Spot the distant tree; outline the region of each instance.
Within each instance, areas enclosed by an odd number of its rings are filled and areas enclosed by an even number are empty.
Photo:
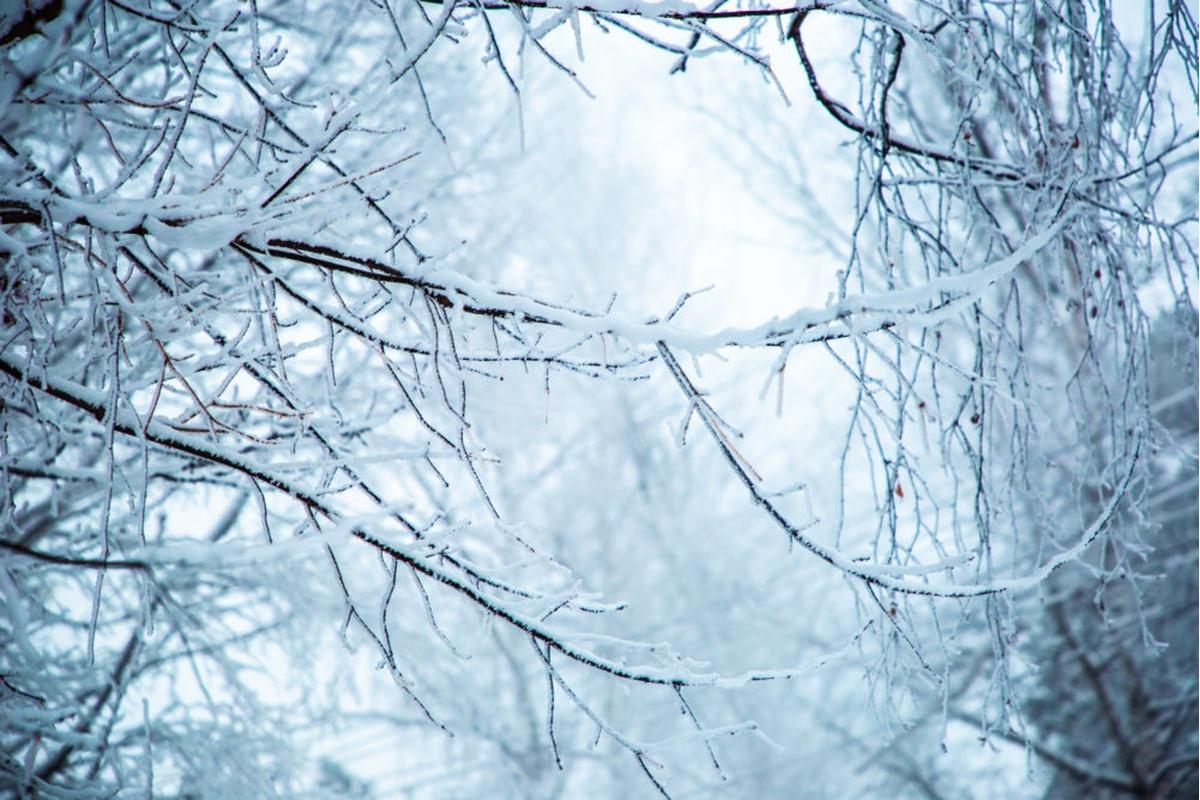
[[[1101,549],[1085,562],[1052,578],[1046,589],[1044,620],[1032,632],[1037,668],[1026,709],[1037,751],[1055,771],[1047,796],[1130,797],[1190,797],[1198,791],[1196,678],[1197,668],[1197,473],[1196,317],[1189,312],[1161,316],[1151,330],[1152,357],[1149,367],[1152,408],[1155,416],[1152,467],[1146,486],[1143,540],[1127,562],[1114,571],[1108,562],[1114,552]]]

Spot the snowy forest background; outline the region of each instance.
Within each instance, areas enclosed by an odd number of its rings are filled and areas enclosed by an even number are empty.
[[[1197,16],[1194,2],[840,0],[772,4],[758,0],[497,0],[0,0],[0,796],[17,798],[488,797],[1189,798],[1197,795]]]

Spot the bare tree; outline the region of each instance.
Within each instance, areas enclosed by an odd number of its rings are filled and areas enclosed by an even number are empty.
[[[760,4],[471,2],[337,4],[79,0],[23,3],[1,17],[0,171],[3,481],[0,775],[16,796],[355,794],[362,789],[335,764],[303,769],[286,729],[322,725],[330,712],[307,684],[256,679],[248,664],[298,663],[328,640],[309,620],[338,616],[347,645],[366,645],[406,700],[393,723],[456,731],[499,750],[536,795],[571,792],[564,762],[587,758],[580,737],[611,742],[648,789],[667,794],[670,753],[686,744],[726,777],[715,741],[760,728],[736,715],[712,721],[696,696],[799,677],[791,656],[716,672],[612,617],[623,607],[584,588],[601,555],[554,537],[578,537],[569,512],[551,520],[504,500],[542,477],[574,507],[582,493],[563,440],[505,427],[507,391],[549,394],[552,380],[611,386],[630,408],[644,379],[670,390],[678,440],[703,454],[704,475],[744,494],[712,536],[717,561],[737,551],[735,525],[768,525],[858,609],[840,635],[862,653],[873,697],[894,723],[933,695],[947,717],[967,648],[988,666],[976,715],[986,736],[1024,731],[1013,657],[1019,608],[1082,559],[1095,585],[1137,580],[1155,417],[1148,366],[1150,316],[1163,305],[1195,309],[1195,19],[1186,3],[1172,2],[1131,23],[1105,4],[875,3]],[[827,211],[845,227],[829,303],[746,328],[706,330],[687,323],[689,293],[648,319],[526,292],[519,270],[481,258],[500,251],[515,210],[470,211],[509,166],[497,146],[508,108],[536,105],[519,70],[528,61],[580,80],[550,37],[568,27],[582,50],[584,22],[666,52],[675,72],[712,53],[774,77],[767,54],[771,31],[800,67],[825,123],[852,143],[851,192]],[[697,364],[718,351],[762,368],[781,395],[789,364],[823,362],[829,385],[789,390],[791,406],[827,390],[847,400],[827,463],[763,462],[761,440],[738,432],[738,418],[758,413],[733,389],[711,392]],[[639,464],[639,530],[673,526],[655,510],[653,449],[636,444],[645,419],[630,410],[626,456]],[[834,80],[811,46],[818,25],[823,39],[849,43]],[[1138,787],[1176,786],[1188,769],[1158,763]],[[494,630],[492,654],[477,661],[461,641],[482,626]],[[487,436],[524,441],[499,460]],[[610,697],[617,685],[639,698],[632,711]],[[686,592],[690,571],[665,571]],[[490,698],[500,717],[479,719]]]
[[[927,276],[943,275],[955,259],[971,260],[997,240],[1022,241],[1039,216],[1070,217],[1045,251],[1025,261],[960,311],[925,327],[897,319],[891,349],[861,338],[851,357],[834,352],[864,391],[848,430],[884,473],[873,507],[885,521],[875,547],[893,548],[912,524],[934,534],[946,515],[926,465],[932,424],[940,429],[941,463],[971,464],[960,489],[967,494],[952,528],[983,532],[980,552],[1000,571],[1020,574],[1070,542],[1069,534],[1115,511],[1113,486],[1128,493],[1128,510],[1074,568],[1049,578],[1039,593],[1019,593],[985,612],[995,660],[993,670],[963,658],[937,687],[945,710],[922,725],[962,720],[1028,748],[1057,775],[1047,796],[1190,796],[1195,787],[1195,759],[1189,735],[1195,699],[1190,678],[1195,657],[1194,548],[1194,456],[1184,446],[1195,417],[1195,397],[1165,375],[1192,375],[1195,350],[1195,129],[1158,116],[1157,110],[1196,101],[1192,78],[1161,68],[1171,54],[1194,64],[1194,19],[1181,4],[1151,10],[1145,19],[1114,17],[1080,3],[1022,9],[997,29],[971,30],[997,12],[984,6],[963,26],[931,19],[945,50],[913,49],[915,38],[872,23],[861,24],[857,89],[807,49],[810,37],[827,63],[844,59],[827,44],[848,38],[807,34],[806,14],[788,32],[817,102],[840,126],[858,135],[855,216],[838,215],[839,200],[814,188],[836,167],[815,168],[811,130],[766,112],[773,143],[747,142],[743,165],[769,206],[847,264],[837,280],[864,288],[914,284],[905,274],[920,263]],[[915,755],[900,755],[887,779],[908,783],[917,796],[956,795],[966,790]],[[889,642],[903,651],[936,629],[913,624],[908,601],[886,607],[902,623]],[[979,651],[961,631],[950,642],[969,653]],[[1172,408],[1184,417],[1164,426],[1157,416]],[[1039,684],[1032,692],[1013,690],[1014,684]],[[889,669],[884,642],[878,663]],[[915,310],[941,312],[932,302]]]

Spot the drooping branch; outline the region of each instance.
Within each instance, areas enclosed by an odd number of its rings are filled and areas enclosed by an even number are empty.
[[[996,580],[980,584],[904,580],[899,576],[926,576],[964,566],[974,561],[977,555],[969,552],[931,565],[894,565],[870,564],[853,559],[816,541],[800,526],[792,522],[760,488],[721,430],[717,415],[703,394],[692,382],[665,343],[658,344],[660,355],[676,384],[700,418],[726,463],[749,493],[752,499],[790,539],[838,570],[867,584],[907,595],[943,598],[968,598],[1029,590],[1036,587],[1065,564],[1078,560],[1112,523],[1134,480],[1144,436],[1140,430],[1131,432],[1130,454],[1127,459],[1127,469],[1102,511],[1082,533],[1075,544],[1024,576]]]
[[[424,554],[384,540],[361,525],[343,522],[342,515],[316,495],[291,481],[252,463],[239,454],[197,436],[177,431],[151,419],[140,425],[126,412],[118,410],[116,418],[108,422],[114,431],[131,438],[142,438],[164,450],[229,469],[258,483],[269,486],[295,501],[305,510],[318,514],[365,544],[461,595],[470,602],[572,660],[615,677],[641,683],[671,686],[709,686],[733,688],[752,682],[790,678],[791,671],[754,671],[731,677],[708,674],[680,673],[649,666],[632,668],[579,647],[568,641],[570,635],[556,632],[539,620],[526,616],[485,593],[472,581],[467,581],[437,566],[434,561],[440,554],[440,549]],[[104,394],[50,374],[27,375],[20,360],[8,354],[0,354],[0,371],[21,385],[27,386],[102,421],[109,416]]]

